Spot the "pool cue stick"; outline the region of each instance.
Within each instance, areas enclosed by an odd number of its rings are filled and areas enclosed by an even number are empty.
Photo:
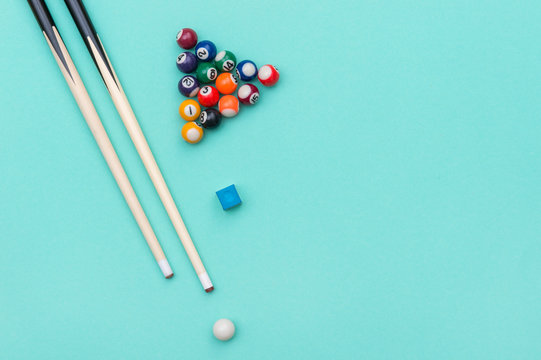
[[[70,56],[51,16],[46,4],[43,0],[27,0],[30,6],[58,65],[94,137],[97,144],[111,171],[141,231],[163,274],[167,278],[171,278],[173,273],[164,253],[137,197],[105,130],[93,104]]]
[[[117,110],[136,148],[150,178],[182,243],[196,273],[205,291],[209,292],[215,289],[196,249],[169,190],[157,164],[129,102],[98,35],[81,0],[64,0],[99,71]]]

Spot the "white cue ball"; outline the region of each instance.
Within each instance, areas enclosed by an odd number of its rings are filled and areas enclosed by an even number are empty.
[[[231,320],[227,319],[220,319],[215,322],[215,323],[213,327],[213,333],[216,338],[222,341],[226,341],[232,338],[235,332],[235,326]]]

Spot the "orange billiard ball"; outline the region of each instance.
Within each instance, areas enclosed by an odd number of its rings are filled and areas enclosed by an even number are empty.
[[[235,96],[231,95],[225,95],[220,99],[219,104],[219,110],[221,114],[225,117],[232,117],[238,114],[239,110],[239,102],[237,98]]]
[[[216,82],[216,87],[220,93],[225,94],[232,94],[236,89],[238,84],[238,80],[237,79],[233,74],[229,73],[222,73],[217,77]]]

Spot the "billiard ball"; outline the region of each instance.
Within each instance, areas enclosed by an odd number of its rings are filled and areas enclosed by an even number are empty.
[[[277,82],[279,78],[279,73],[277,69],[272,65],[264,65],[259,69],[258,76],[259,81],[265,86],[269,87],[272,86],[277,83]]]
[[[199,60],[207,62],[210,61],[214,60],[217,51],[216,47],[213,42],[207,40],[203,40],[197,44],[195,48],[195,52]]]
[[[196,101],[192,99],[188,99],[184,101],[180,105],[179,109],[179,113],[182,118],[187,121],[193,121],[197,119],[199,117],[201,110],[200,104]]]
[[[178,45],[182,48],[188,50],[193,48],[197,43],[198,38],[196,33],[193,29],[187,28],[183,28],[185,29],[180,30],[177,34],[176,40]]]
[[[217,77],[216,82],[216,87],[220,93],[225,94],[231,94],[236,90],[238,83],[236,76],[231,73],[222,73]]]
[[[198,143],[202,138],[204,134],[203,128],[198,124],[195,122],[188,122],[182,127],[181,131],[181,135],[186,142],[193,144]]]
[[[227,319],[218,319],[213,326],[213,333],[216,338],[222,341],[226,341],[231,339],[234,336],[235,332],[235,326],[231,320]]]
[[[244,60],[239,63],[238,63],[236,71],[239,78],[243,81],[250,81],[254,79],[257,75],[258,70],[256,64],[252,61],[248,60]]]
[[[199,82],[198,81],[194,76],[190,75],[184,75],[186,76],[182,77],[178,84],[178,88],[181,94],[182,93],[184,96],[189,97],[194,97],[198,94],[200,86]]]
[[[211,107],[215,106],[218,102],[220,97],[218,90],[212,86],[208,85],[207,86],[203,86],[199,91],[198,96],[198,100],[201,105],[207,107]]]
[[[204,128],[214,128],[220,125],[222,118],[222,116],[219,111],[213,108],[210,108],[203,110],[200,115],[199,120],[201,124]]]
[[[238,114],[239,110],[239,102],[237,98],[235,96],[231,95],[224,95],[219,101],[218,107],[221,114],[226,117],[232,117]]]
[[[223,50],[218,53],[215,58],[215,63],[217,67],[220,71],[224,71],[227,72],[231,71],[235,68],[236,64],[236,57],[232,52],[225,50]]]
[[[200,62],[198,66],[197,65],[196,76],[197,78],[200,83],[210,83],[217,79],[218,73],[217,69],[214,67],[213,63],[209,62]]]
[[[242,104],[249,105],[253,105],[259,100],[259,96],[260,96],[258,88],[254,85],[250,84],[243,84],[238,90],[237,95],[239,100]]]
[[[197,66],[197,57],[192,53],[188,51],[181,53],[177,58],[176,63],[179,70],[186,74],[191,73],[196,70]]]

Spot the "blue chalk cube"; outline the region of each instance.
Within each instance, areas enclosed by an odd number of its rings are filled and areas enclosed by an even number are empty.
[[[239,195],[236,189],[234,184],[215,192],[216,193],[223,208],[223,210],[227,210],[241,204],[241,200]]]

